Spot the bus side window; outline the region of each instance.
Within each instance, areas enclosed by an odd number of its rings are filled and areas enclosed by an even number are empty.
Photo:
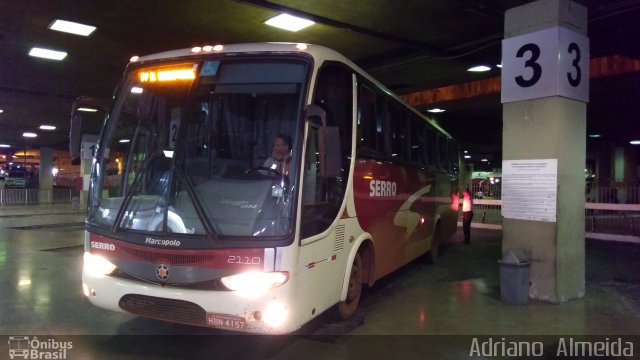
[[[408,135],[409,130],[407,125],[408,119],[405,115],[406,115],[399,106],[391,105],[388,112],[389,116],[390,133],[389,134],[391,147],[389,156],[394,157],[401,158],[408,158],[408,146],[409,142]]]
[[[426,137],[426,123],[421,119],[412,113],[410,116],[410,124],[411,128],[410,135],[411,139],[410,144],[410,159],[414,162],[419,164],[423,164],[427,162],[425,157],[426,149],[425,143]]]

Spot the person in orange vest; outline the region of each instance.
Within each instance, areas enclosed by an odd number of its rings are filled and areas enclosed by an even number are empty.
[[[463,191],[463,216],[462,214],[463,221],[464,243],[469,245],[470,241],[470,234],[471,222],[473,217],[473,213],[472,209],[473,205],[472,199],[469,192],[468,188]]]

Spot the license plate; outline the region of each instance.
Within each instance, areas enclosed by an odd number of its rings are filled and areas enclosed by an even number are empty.
[[[246,321],[243,318],[235,316],[225,315],[213,313],[207,313],[207,325],[213,327],[219,328],[236,329],[244,329]]]

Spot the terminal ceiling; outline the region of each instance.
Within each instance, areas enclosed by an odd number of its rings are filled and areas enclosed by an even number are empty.
[[[437,89],[500,76],[500,71],[495,65],[500,63],[505,10],[531,2],[526,0],[321,0],[269,0],[97,1],[1,0],[0,5],[0,139],[0,144],[9,144],[12,148],[0,150],[5,153],[20,149],[47,146],[66,149],[71,101],[80,96],[109,98],[131,56],[207,44],[274,41],[303,42],[327,46],[344,54],[398,94]],[[624,142],[628,136],[640,137],[637,119],[639,114],[640,76],[638,69],[619,75],[613,75],[591,80],[591,95],[588,110],[588,131],[601,133]],[[501,106],[498,92],[469,99],[419,105],[421,111],[437,106],[448,111],[433,116],[460,141],[466,149],[498,161],[501,147]],[[621,57],[640,61],[640,0],[575,0],[588,7],[591,58]],[[266,26],[263,21],[283,12],[315,20],[315,25],[295,33]],[[49,30],[48,26],[55,18],[96,26],[97,30],[87,38]],[[63,61],[57,62],[30,57],[27,52],[35,46],[65,51],[69,54]],[[482,64],[490,65],[492,70],[482,73],[466,72],[469,67]],[[56,131],[46,132],[37,129],[42,124],[56,125]],[[25,130],[40,133],[36,139],[22,138]]]

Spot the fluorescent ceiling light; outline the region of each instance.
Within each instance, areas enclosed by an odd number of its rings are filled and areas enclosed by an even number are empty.
[[[279,28],[294,32],[298,31],[314,24],[315,22],[305,19],[297,17],[287,14],[280,14],[266,21],[265,20],[265,24]]]
[[[427,110],[428,112],[433,113],[441,113],[446,111],[446,110],[438,108],[435,108]]]
[[[634,140],[630,141],[630,144],[633,145],[640,145],[640,140]]]
[[[484,158],[480,160],[482,161],[480,162],[488,162],[488,159]]]
[[[472,72],[483,72],[491,70],[491,68],[487,66],[483,65],[479,65],[481,66],[470,67],[472,68],[467,69],[467,71]]]
[[[83,36],[87,36],[91,34],[97,27],[82,24],[63,20],[57,19],[49,25],[49,29]]]
[[[135,86],[131,88],[131,93],[138,94],[139,94],[143,93],[143,89],[139,87],[135,87]]]
[[[128,139],[122,139],[118,141],[120,142],[118,143],[128,143],[131,141]]]
[[[23,132],[23,137],[32,138],[34,138],[38,136],[36,133],[29,132],[25,132],[24,134]]]
[[[592,138],[599,138],[602,136],[599,134],[590,134],[589,137]]]
[[[470,159],[471,157],[471,155],[464,155],[465,160],[466,159]]]
[[[30,50],[29,55],[32,56],[37,57],[54,60],[60,60],[64,59],[67,55],[67,53],[65,52],[50,50],[49,49],[37,48],[35,47]]]
[[[0,109],[0,113],[3,113],[4,110]]]
[[[8,148],[11,146],[7,144],[0,144],[0,147],[3,148]]]
[[[48,125],[40,125],[39,129],[44,130],[55,130],[56,128],[56,126]]]
[[[82,107],[81,107],[77,109],[77,111],[90,112],[97,112],[98,110],[94,108]]]

